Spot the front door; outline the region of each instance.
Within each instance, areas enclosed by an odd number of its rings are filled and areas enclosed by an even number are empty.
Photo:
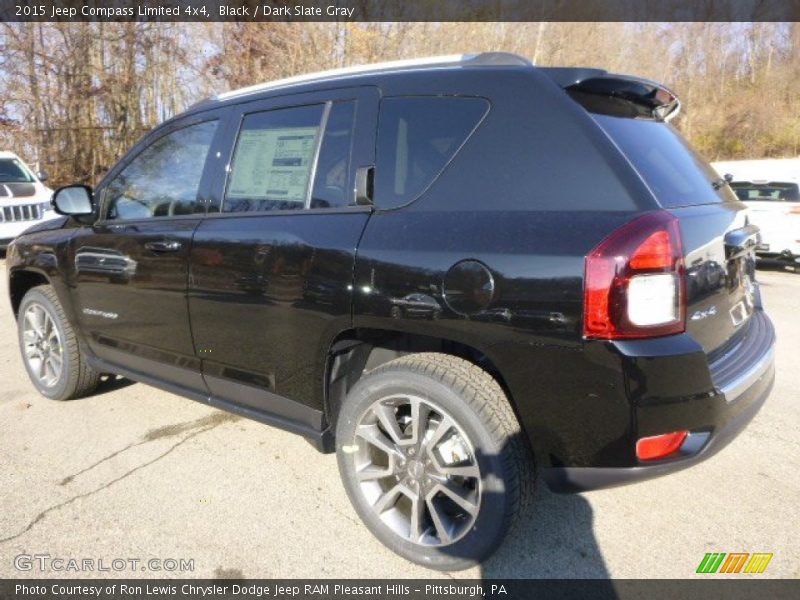
[[[221,130],[218,113],[210,113],[171,125],[150,135],[122,161],[97,188],[96,196],[100,204],[100,218],[93,226],[82,229],[73,240],[72,268],[76,311],[93,353],[107,362],[191,391],[201,391],[205,389],[192,342],[186,298],[189,254],[192,236],[207,209],[203,191],[211,176],[205,175],[218,156],[212,150]]]
[[[370,207],[355,204],[356,169],[374,164],[374,139],[378,92],[373,87],[256,101],[240,107],[238,131],[232,136],[226,180],[218,182],[218,210],[206,218],[196,230],[190,258],[190,311],[197,352],[203,363],[203,373],[214,403],[234,404],[303,434],[322,428],[323,377],[327,350],[337,332],[351,327],[352,276],[357,244],[370,213]]]

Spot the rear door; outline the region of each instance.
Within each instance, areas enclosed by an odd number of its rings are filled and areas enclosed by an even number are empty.
[[[238,105],[227,151],[227,175],[215,184],[213,210],[197,229],[191,250],[189,304],[195,344],[213,402],[240,405],[294,430],[319,430],[322,426],[322,384],[328,349],[336,333],[351,326],[352,282],[356,248],[371,208],[355,204],[356,169],[374,164],[378,91],[374,88],[359,88],[275,98]]]
[[[709,353],[718,348],[744,328],[759,301],[754,281],[754,258],[758,229],[747,220],[747,209],[702,157],[697,154],[672,126],[662,121],[594,114],[594,118],[629,160],[662,206],[680,219],[686,271],[687,312],[686,317],[687,330]]]

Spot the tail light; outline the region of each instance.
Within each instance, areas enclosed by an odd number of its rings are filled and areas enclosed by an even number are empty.
[[[658,211],[647,213],[616,230],[587,255],[585,269],[584,314],[584,335],[591,338],[614,339],[653,337],[683,332],[685,328],[685,287],[683,254],[678,220],[667,212]]]

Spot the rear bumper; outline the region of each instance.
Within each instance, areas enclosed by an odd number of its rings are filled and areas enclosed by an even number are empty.
[[[612,487],[659,477],[685,469],[709,458],[722,449],[740,433],[752,419],[764,403],[772,388],[774,381],[774,367],[771,363],[768,371],[762,375],[763,385],[759,385],[752,402],[742,411],[722,428],[713,433],[701,432],[692,434],[681,448],[682,454],[674,459],[655,464],[624,468],[556,467],[545,469],[543,475],[548,485],[553,491],[564,492],[575,492]]]
[[[774,385],[774,327],[763,311],[759,310],[753,316],[747,335],[721,356],[716,357],[709,366],[715,392],[680,398],[652,398],[640,400],[634,409],[637,437],[686,429],[691,433],[676,454],[664,460],[642,463],[633,458],[634,466],[594,467],[552,466],[543,469],[543,476],[549,487],[557,492],[571,492],[605,488],[658,477],[687,468],[710,457],[723,448],[745,428],[764,403]]]

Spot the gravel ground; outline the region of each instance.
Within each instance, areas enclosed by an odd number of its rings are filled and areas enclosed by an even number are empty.
[[[268,577],[436,577],[441,575],[409,563],[389,552],[361,525],[340,484],[334,455],[321,455],[300,438],[146,386],[122,380],[107,382],[94,397],[63,403],[48,401],[34,392],[21,363],[7,295],[4,261],[0,261],[0,548],[0,577],[82,576],[86,574],[15,570],[17,554],[48,554],[54,558],[89,558],[109,566],[113,559],[182,559],[194,559],[194,572],[123,570],[117,576]],[[767,307],[778,329],[777,383],[770,399],[746,431],[721,453],[697,467],[658,480],[580,495],[555,495],[540,485],[535,507],[495,556],[479,568],[463,572],[458,577],[586,577],[691,578],[705,552],[771,552],[775,555],[762,577],[800,578],[800,544],[797,537],[800,509],[800,379],[797,344],[800,335],[800,274],[774,270],[759,272]]]

